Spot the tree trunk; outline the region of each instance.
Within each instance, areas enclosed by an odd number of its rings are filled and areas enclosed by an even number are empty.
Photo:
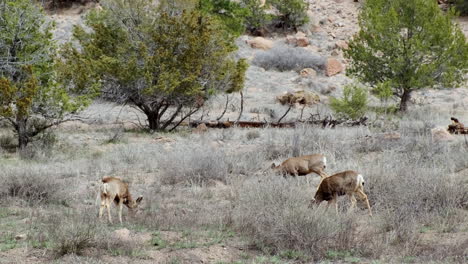
[[[27,132],[27,120],[23,118],[18,118],[16,122],[17,122],[16,131],[18,135],[18,144],[20,152],[22,152],[26,147],[29,142],[29,140]]]
[[[225,107],[222,113],[216,120],[218,120],[219,121],[225,114],[227,110],[229,102],[229,94],[227,94],[226,97],[226,102]]]
[[[244,100],[243,93],[241,90],[240,94],[241,98],[240,107],[240,112],[236,122],[239,122],[243,113],[244,104]]]
[[[406,112],[408,107],[408,103],[410,98],[410,95],[411,91],[406,89],[404,89],[404,91],[401,97],[400,96],[401,100],[399,110],[399,111],[404,112]]]
[[[160,129],[160,124],[159,117],[158,113],[155,113],[151,112],[149,113],[144,113],[146,114],[149,126],[149,129],[155,131]]]

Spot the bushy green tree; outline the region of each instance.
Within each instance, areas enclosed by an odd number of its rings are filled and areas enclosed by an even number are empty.
[[[78,50],[69,44],[64,54],[66,73],[75,87],[85,87],[92,83],[100,83],[103,98],[119,103],[132,105],[142,111],[147,117],[148,125],[151,130],[159,130],[174,129],[178,124],[197,111],[209,97],[219,92],[231,91],[243,86],[245,67],[238,66],[245,63],[244,60],[235,61],[231,54],[236,48],[231,37],[225,34],[222,27],[209,16],[203,14],[196,9],[180,11],[172,9],[171,13],[166,9],[155,6],[152,0],[109,0],[100,2],[104,10],[90,12],[85,21],[92,31],[87,31],[77,26],[74,35],[82,47]]]
[[[261,32],[272,20],[272,16],[267,14],[265,5],[262,6],[260,0],[241,0],[241,6],[246,9],[244,20],[244,24],[248,32],[253,34]]]
[[[356,120],[362,117],[366,114],[367,108],[367,103],[368,99],[367,92],[364,88],[354,85],[349,85],[344,87],[343,95],[343,99],[331,98],[330,105],[332,109],[340,118],[344,118]]]
[[[267,2],[273,6],[281,14],[277,17],[282,27],[285,29],[289,29],[291,28],[295,30],[300,26],[308,22],[308,18],[307,14],[308,4],[303,0],[267,0]]]
[[[345,52],[345,56],[352,60],[346,72],[374,88],[384,83],[392,88],[393,95],[400,99],[399,109],[405,112],[412,91],[427,87],[448,87],[458,84],[462,81],[468,66],[468,47],[464,34],[453,21],[454,15],[453,11],[444,14],[437,5],[436,1],[418,0],[411,1],[403,0],[366,0],[359,16],[360,30],[349,43],[349,48]]]
[[[35,0],[0,0],[0,119],[7,119],[18,136],[19,147],[22,151],[32,139],[45,130],[64,121],[68,114],[73,113],[81,109],[89,103],[89,96],[77,94],[78,90],[71,90],[60,82],[56,69],[55,57],[57,51],[52,38],[51,30],[52,24],[46,20],[44,13]],[[86,90],[90,92],[92,87]]]

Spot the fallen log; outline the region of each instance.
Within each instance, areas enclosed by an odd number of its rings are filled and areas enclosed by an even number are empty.
[[[241,127],[258,128],[270,127],[281,128],[293,128],[299,125],[317,125],[323,127],[334,127],[338,125],[347,126],[366,126],[367,118],[365,117],[358,120],[336,120],[328,118],[321,120],[312,120],[292,122],[287,122],[281,123],[261,121],[241,121],[237,122],[233,121],[200,121],[202,120],[191,121],[189,124],[190,127],[197,127],[202,124],[206,125],[206,127],[213,128],[227,128],[235,126]]]

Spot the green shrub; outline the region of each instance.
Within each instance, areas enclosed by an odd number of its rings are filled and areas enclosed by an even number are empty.
[[[6,134],[4,135],[0,135],[0,148],[2,148],[7,149],[16,148],[17,144],[17,141],[13,134]]]
[[[220,23],[224,25],[226,30],[230,33],[235,36],[239,36],[245,32],[244,19],[247,13],[247,9],[242,8],[240,4],[229,0],[200,0],[199,5],[200,10],[205,13],[214,16]]]
[[[241,0],[241,4],[246,10],[244,19],[244,23],[246,30],[250,33],[255,33],[260,31],[266,27],[271,21],[272,17],[265,12],[265,6],[261,6],[260,0]]]
[[[269,2],[273,7],[277,9],[280,14],[278,18],[278,25],[282,26],[284,30],[285,29],[291,29],[289,28],[296,29],[300,26],[308,22],[308,17],[306,12],[308,7],[306,2],[303,0],[270,0]]]
[[[468,0],[453,0],[454,4],[457,11],[459,11],[461,15],[468,15]]]
[[[332,109],[338,116],[342,118],[353,119],[358,119],[364,116],[367,110],[367,91],[363,88],[356,86],[351,85],[344,87],[343,99],[331,98],[331,103],[330,105]]]

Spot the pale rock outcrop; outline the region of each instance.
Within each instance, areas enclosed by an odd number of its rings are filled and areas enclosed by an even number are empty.
[[[273,41],[266,39],[262,37],[255,37],[255,38],[245,41],[253,48],[267,50],[271,49],[273,46]]]
[[[327,60],[325,72],[326,76],[332,76],[337,74],[343,71],[344,69],[344,67],[341,62],[334,58],[328,58]]]

